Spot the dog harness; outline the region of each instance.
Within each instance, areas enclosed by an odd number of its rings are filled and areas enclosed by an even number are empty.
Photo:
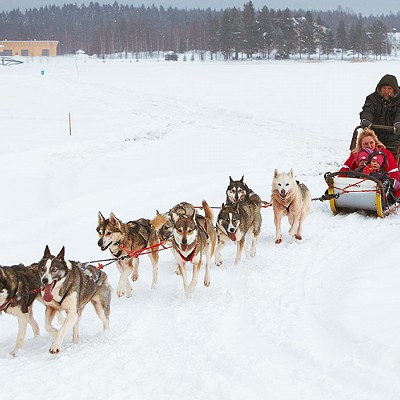
[[[30,291],[25,294],[17,296],[18,295],[15,295],[8,300],[7,302],[0,306],[0,314],[3,310],[4,311],[18,299],[23,297],[24,296],[29,296],[32,294],[34,294],[39,292],[43,289],[39,288],[38,289],[34,289]]]
[[[197,247],[198,246],[195,246],[192,252],[187,256],[184,256],[178,249],[177,251],[181,258],[186,262],[192,262],[193,258],[194,258]]]
[[[98,269],[98,275],[97,278],[94,283],[96,284],[98,283],[101,276],[102,271],[100,270],[102,269]],[[85,269],[86,271],[89,265],[81,265],[81,269],[85,271]],[[94,267],[95,268],[97,269],[98,268]]]

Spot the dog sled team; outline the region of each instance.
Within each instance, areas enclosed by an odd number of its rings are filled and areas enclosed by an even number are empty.
[[[106,219],[100,211],[98,217],[98,245],[102,251],[108,250],[114,258],[120,275],[116,291],[117,296],[131,297],[132,290],[128,280],[137,281],[139,273],[139,254],[148,254],[152,265],[152,289],[158,285],[158,268],[160,244],[165,248],[170,248],[177,263],[176,273],[181,276],[185,295],[190,296],[195,290],[201,269],[204,263],[204,285],[208,287],[211,283],[210,271],[213,256],[218,267],[223,263],[221,253],[230,240],[236,243],[236,264],[240,262],[244,251],[246,236],[252,237],[250,256],[254,258],[262,223],[261,209],[263,202],[246,184],[243,177],[239,180],[231,180],[226,190],[226,198],[214,222],[214,213],[206,201],[202,202],[203,215],[191,204],[184,202],[178,204],[165,213],[157,212],[152,220],[142,218],[124,223],[112,213]],[[110,306],[112,289],[105,272],[97,267],[66,259],[64,247],[54,256],[47,245],[41,260],[29,266],[20,265],[0,266],[0,310],[18,318],[18,330],[15,346],[11,353],[14,357],[22,347],[28,323],[32,328],[35,336],[39,335],[39,326],[33,315],[32,306],[35,299],[45,305],[45,329],[54,337],[49,352],[55,354],[59,352],[66,334],[72,330],[73,343],[79,342],[79,321],[87,303],[91,302],[103,326],[103,330],[108,331],[110,324]],[[281,223],[282,217],[287,216],[290,226],[289,234],[298,240],[302,240],[302,228],[304,220],[311,209],[311,195],[306,186],[295,180],[292,170],[281,173],[275,170],[272,182],[272,203],[276,233],[275,244],[282,242]],[[56,315],[62,326],[57,330],[52,324]],[[187,265],[192,265],[191,278],[186,269]]]

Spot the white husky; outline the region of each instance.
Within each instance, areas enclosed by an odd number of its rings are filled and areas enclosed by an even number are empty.
[[[280,173],[275,168],[272,184],[272,202],[274,214],[274,220],[276,231],[276,236],[275,243],[278,244],[282,242],[281,225],[282,216],[288,216],[290,227],[289,234],[299,240],[302,240],[302,228],[303,222],[306,217],[311,211],[311,195],[306,185],[302,184],[295,180],[292,168],[288,173],[284,172]]]

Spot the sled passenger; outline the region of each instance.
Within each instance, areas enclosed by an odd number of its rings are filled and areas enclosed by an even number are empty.
[[[399,198],[394,193],[399,193],[400,187],[400,182],[397,180],[391,179],[384,169],[384,164],[386,161],[386,157],[384,153],[380,151],[376,152],[377,153],[372,153],[370,159],[369,163],[363,168],[362,173],[369,175],[381,181],[384,185],[384,187],[388,187],[392,192],[395,198]]]
[[[395,181],[399,181],[399,172],[397,163],[392,153],[388,150],[385,147],[380,141],[373,130],[369,129],[366,129],[359,133],[357,140],[357,146],[351,151],[350,155],[343,165],[339,171],[356,171],[358,167],[357,156],[360,150],[368,149],[373,152],[380,150],[386,157],[386,161],[383,167],[384,171]],[[396,198],[400,196],[400,190],[396,190],[394,194]]]
[[[367,165],[369,157],[373,152],[373,150],[369,148],[361,148],[358,152],[356,156],[355,161],[357,168],[354,170],[361,172],[362,172],[363,168]]]
[[[360,113],[361,126],[363,129],[368,128],[373,124],[378,125],[393,126],[395,132],[400,133],[400,91],[397,80],[395,76],[387,74],[383,76],[377,85],[375,91],[366,97],[365,102]],[[383,129],[376,129],[376,134],[379,139],[385,146],[389,150],[396,154],[398,144],[400,143],[398,135],[394,135],[391,131]]]

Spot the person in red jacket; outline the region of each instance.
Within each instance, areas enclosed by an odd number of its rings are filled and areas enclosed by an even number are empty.
[[[351,151],[350,155],[343,165],[339,171],[356,171],[359,166],[357,160],[357,155],[361,149],[370,149],[374,152],[379,150],[386,154],[386,162],[383,167],[386,172],[393,180],[393,187],[399,179],[399,172],[398,165],[392,153],[388,150],[385,147],[379,140],[376,135],[374,131],[370,129],[365,129],[359,133],[357,140],[357,144],[356,148]],[[395,190],[394,195],[396,198],[400,196],[400,190]]]

